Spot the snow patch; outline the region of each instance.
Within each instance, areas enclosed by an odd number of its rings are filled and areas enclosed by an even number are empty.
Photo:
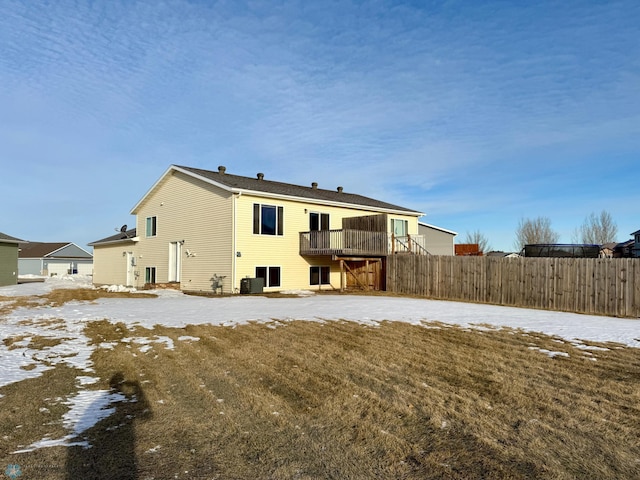
[[[155,336],[150,338],[148,337],[130,337],[124,338],[120,341],[127,343],[133,343],[144,346],[139,348],[139,352],[145,353],[153,348],[151,344],[156,343],[164,343],[166,349],[170,350],[174,350],[174,344],[173,340],[169,337],[165,336]]]
[[[106,291],[111,292],[136,292],[137,290],[136,288],[128,287],[121,285],[105,285],[105,286],[100,287]]]
[[[179,342],[180,341],[199,341],[200,339],[199,337],[187,336],[182,336],[178,337]]]
[[[281,294],[294,296],[303,297],[311,296],[315,295],[315,292],[310,290],[285,290],[280,292]]]
[[[72,432],[60,438],[56,439],[45,438],[38,441],[21,450],[14,451],[13,454],[30,452],[37,449],[55,446],[81,446],[88,449],[91,445],[86,441],[72,441],[82,433],[95,425],[100,421],[112,415],[116,410],[113,404],[118,402],[129,401],[126,396],[121,393],[108,390],[86,390],[80,392],[74,397],[67,400],[64,404],[69,405],[70,409],[63,417],[63,426]]]
[[[547,355],[552,358],[557,357],[567,357],[571,356],[568,353],[564,352],[551,351],[549,350],[537,347],[529,347],[528,346],[529,350],[533,350],[538,351]]]

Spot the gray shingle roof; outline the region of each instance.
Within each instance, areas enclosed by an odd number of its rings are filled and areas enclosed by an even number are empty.
[[[70,242],[29,242],[20,244],[19,258],[43,258],[63,248],[74,244]],[[65,256],[65,258],[85,258],[84,256],[80,257],[75,256],[73,257],[69,257]]]
[[[135,237],[137,233],[136,228],[127,230],[126,232],[120,232],[114,235],[92,242],[87,245],[92,246],[99,244],[110,243],[129,240],[134,237]]]
[[[363,196],[335,190],[328,190],[285,183],[262,179],[235,175],[221,172],[176,165],[176,167],[234,189],[246,190],[309,199],[313,200],[355,205],[414,213],[420,213],[414,210]]]
[[[0,232],[0,241],[6,241],[12,243],[24,242],[25,241]]]

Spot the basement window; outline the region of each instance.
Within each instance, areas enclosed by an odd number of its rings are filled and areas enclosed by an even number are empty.
[[[310,266],[310,285],[330,285],[330,266]]]
[[[256,267],[255,271],[256,273],[256,278],[262,278],[264,281],[264,287],[281,287],[281,268],[272,266],[266,267],[260,266],[262,267]]]

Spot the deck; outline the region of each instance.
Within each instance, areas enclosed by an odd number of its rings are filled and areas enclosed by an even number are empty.
[[[305,232],[300,232],[300,255],[304,256],[379,257],[399,253],[428,254],[424,243],[424,236],[417,235],[402,237],[396,237],[385,232],[381,232],[348,229],[324,230]]]

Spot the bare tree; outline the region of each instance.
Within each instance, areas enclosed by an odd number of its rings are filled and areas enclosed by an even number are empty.
[[[534,219],[521,219],[517,228],[515,246],[517,250],[522,250],[526,244],[553,244],[558,242],[559,238],[559,234],[551,228],[551,222],[549,218],[545,217],[538,217]]]
[[[612,243],[616,241],[617,231],[617,226],[608,212],[604,210],[598,214],[593,212],[585,218],[584,222],[576,231],[575,235],[579,241],[575,243],[595,244],[602,245],[606,243]]]
[[[480,251],[485,253],[491,249],[487,237],[478,230],[472,232],[466,232],[464,243],[471,244],[478,244]]]

